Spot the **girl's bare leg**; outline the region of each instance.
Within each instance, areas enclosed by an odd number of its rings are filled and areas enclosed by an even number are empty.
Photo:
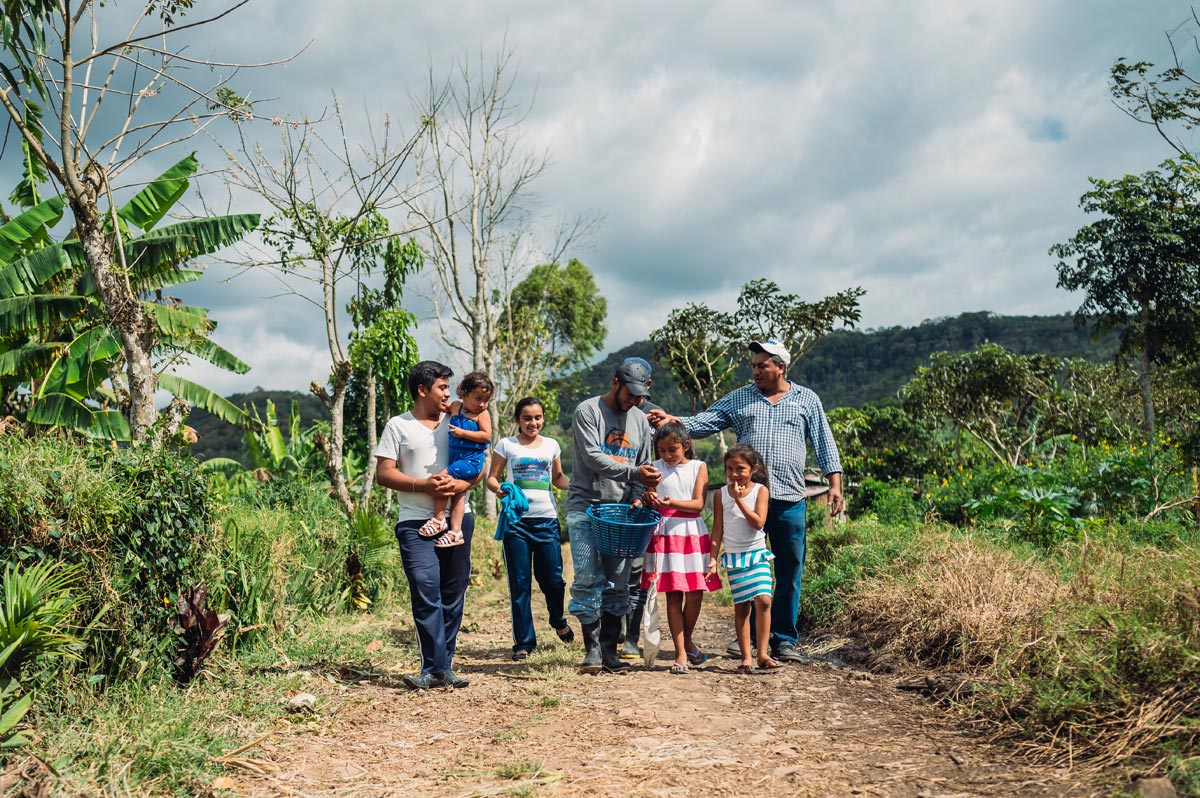
[[[693,639],[693,634],[698,621],[703,601],[704,591],[692,591],[684,594],[683,617],[685,651],[695,652],[699,650]]]
[[[463,522],[467,505],[467,492],[455,493],[450,499],[450,516],[449,529],[461,531],[463,527]]]
[[[757,655],[759,663],[771,659],[769,649],[771,618],[771,597],[767,595],[761,595],[754,598],[756,613]]]
[[[667,620],[675,651],[675,665],[687,668],[687,659],[684,638],[684,613],[683,609],[684,595],[681,591],[670,591],[666,593]]]
[[[742,659],[742,665],[748,667],[754,667],[755,663],[750,641],[750,620],[751,601],[735,604],[734,608],[735,628],[736,636]]]

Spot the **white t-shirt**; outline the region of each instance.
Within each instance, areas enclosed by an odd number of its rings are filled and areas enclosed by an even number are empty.
[[[398,468],[405,475],[419,479],[427,478],[444,471],[448,463],[449,435],[448,430],[449,414],[443,413],[436,428],[431,429],[413,417],[411,411],[389,419],[373,456],[395,460]],[[398,521],[412,521],[428,519],[433,515],[434,497],[427,493],[398,491],[397,495],[399,503]],[[467,512],[471,512],[468,503]]]
[[[553,468],[555,460],[561,457],[560,445],[553,439],[542,435],[539,446],[532,448],[522,445],[516,436],[500,439],[494,450],[494,454],[506,460],[506,480],[515,484],[525,493],[529,503],[529,509],[525,515],[532,518],[558,517],[552,489]]]

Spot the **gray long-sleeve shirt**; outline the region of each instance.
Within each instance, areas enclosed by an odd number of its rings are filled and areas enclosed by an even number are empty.
[[[566,504],[567,512],[583,512],[593,503],[630,502],[642,495],[644,488],[638,478],[638,467],[652,462],[652,431],[642,410],[634,407],[624,414],[612,409],[598,396],[582,401],[576,409],[572,420],[573,462]]]

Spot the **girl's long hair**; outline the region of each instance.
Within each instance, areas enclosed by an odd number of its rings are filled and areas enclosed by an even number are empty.
[[[662,425],[655,433],[653,443],[656,456],[658,449],[658,445],[663,442],[679,442],[684,449],[685,457],[689,460],[695,459],[694,449],[692,440],[685,426],[678,422],[669,422]]]
[[[727,464],[731,458],[741,459],[751,467],[751,481],[768,487],[768,473],[763,458],[751,445],[740,443],[728,448],[723,460]]]

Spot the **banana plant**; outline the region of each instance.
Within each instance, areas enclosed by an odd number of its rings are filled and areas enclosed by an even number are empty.
[[[57,197],[36,204],[0,228],[0,388],[7,403],[20,396],[28,423],[63,426],[95,438],[129,440],[129,425],[121,411],[120,374],[122,351],[119,340],[108,324],[99,294],[77,239],[47,244],[49,230],[63,218],[63,200]],[[159,387],[236,425],[248,422],[243,410],[212,391],[164,370],[180,354],[198,357],[227,370],[243,374],[250,366],[208,338],[216,325],[204,308],[183,306],[164,296],[163,290],[201,278],[202,271],[185,267],[191,260],[234,243],[258,225],[258,215],[246,214],[200,218],[158,227],[168,210],[182,197],[199,165],[193,153],[146,186],[109,218],[109,229],[120,241],[127,275],[151,321],[156,363],[165,368],[158,376]]]
[[[200,464],[203,469],[222,473],[234,480],[241,475],[257,474],[266,479],[300,474],[314,468],[319,453],[313,439],[318,427],[302,430],[299,402],[295,398],[291,401],[286,442],[274,402],[267,398],[265,405],[265,413],[260,415],[258,408],[250,404],[245,411],[247,421],[243,426],[245,431],[243,440],[250,463],[248,471],[239,461],[228,458],[212,458]],[[248,483],[233,486],[239,488],[248,487]]]

